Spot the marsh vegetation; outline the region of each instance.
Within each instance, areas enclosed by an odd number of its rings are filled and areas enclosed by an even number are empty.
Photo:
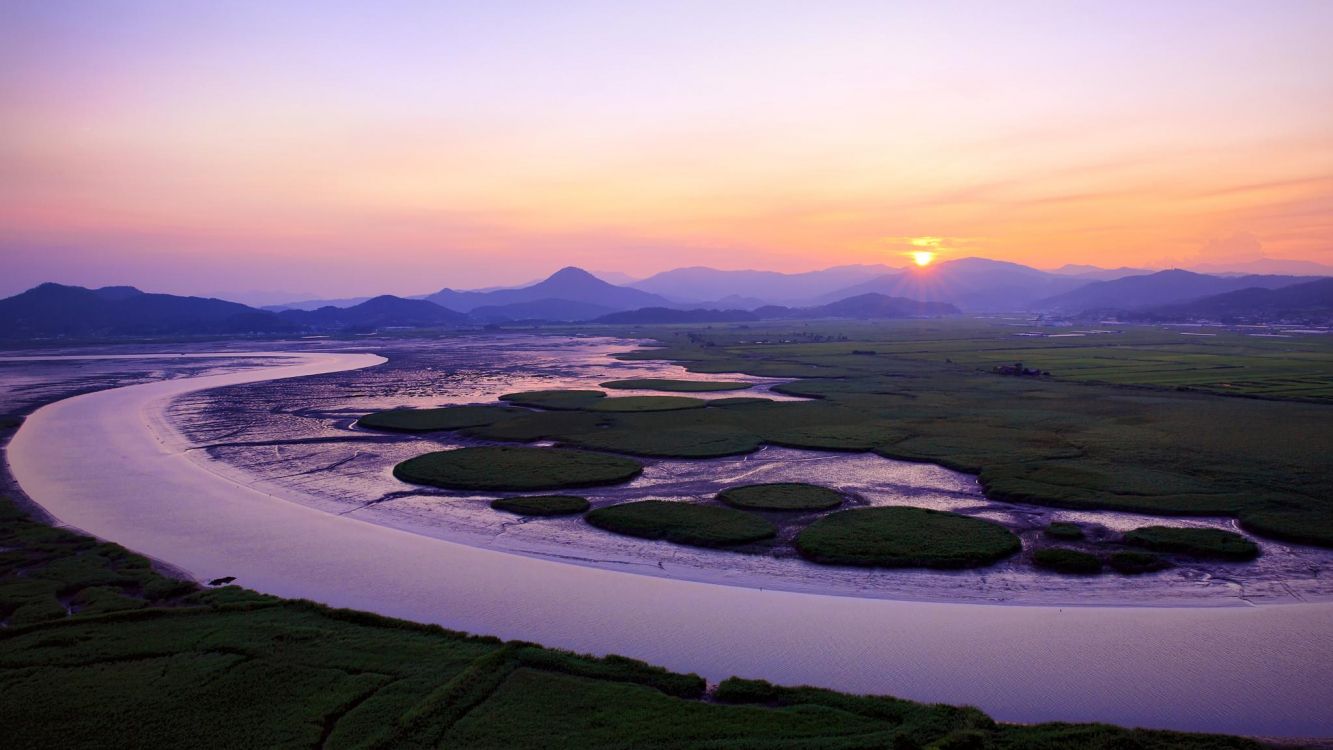
[[[816,485],[801,483],[768,483],[770,484],[747,485],[729,488],[718,494],[717,499],[725,504],[742,509],[772,511],[818,511],[835,509],[844,502],[843,496],[835,490]]]
[[[638,461],[618,456],[566,449],[501,446],[484,446],[432,452],[403,461],[394,467],[394,475],[403,481],[452,489],[492,491],[520,491],[586,487],[624,482],[638,475],[644,467]]]
[[[605,530],[642,538],[667,541],[679,544],[703,547],[729,547],[759,541],[773,537],[777,532],[777,527],[760,516],[732,508],[655,500],[647,500],[609,506],[589,512],[585,517],[588,523]]]
[[[907,507],[877,507],[835,512],[816,521],[798,535],[795,544],[800,553],[813,561],[828,564],[885,567],[967,568],[988,565],[1015,554],[1022,548],[1018,537],[1001,525],[980,519],[931,509]]]

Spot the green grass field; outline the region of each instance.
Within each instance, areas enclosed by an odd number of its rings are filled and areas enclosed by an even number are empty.
[[[314,604],[265,596],[237,588],[205,589],[155,573],[146,559],[118,547],[32,521],[0,497],[0,731],[6,748],[468,748],[612,750],[622,748],[774,750],[785,748],[1105,748],[1257,750],[1261,745],[1241,738],[1062,724],[998,725],[978,710],[731,679],[707,697],[703,679],[614,656],[594,658]],[[107,601],[105,591],[121,597],[114,606],[75,603]]]

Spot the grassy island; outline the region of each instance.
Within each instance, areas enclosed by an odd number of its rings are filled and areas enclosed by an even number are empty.
[[[1137,528],[1125,534],[1124,543],[1160,552],[1183,554],[1194,557],[1242,561],[1254,559],[1259,555],[1260,549],[1253,541],[1233,532],[1208,528],[1182,528],[1159,526]]]
[[[604,391],[568,389],[566,390],[548,390],[520,392],[499,396],[500,400],[515,405],[554,410],[576,410],[590,407],[607,396]]]
[[[452,430],[487,425],[526,414],[525,410],[489,405],[467,405],[427,409],[400,409],[388,410],[365,415],[357,420],[357,425],[378,430],[404,432],[422,432]]]
[[[609,381],[599,384],[604,388],[631,390],[652,390],[670,392],[714,392],[743,390],[752,387],[752,383],[733,381],[703,381],[651,378],[627,379]]]
[[[1068,541],[1073,541],[1082,540],[1085,536],[1083,529],[1078,524],[1067,522],[1053,522],[1046,527],[1044,532],[1046,536],[1056,539]]]
[[[1082,551],[1065,548],[1052,547],[1035,550],[1032,557],[1035,566],[1060,573],[1080,575],[1094,575],[1101,572],[1103,565],[1102,560],[1095,555]]]
[[[796,546],[800,553],[812,561],[825,564],[888,567],[968,568],[988,565],[1013,555],[1022,548],[1017,536],[999,524],[948,512],[912,507],[875,507],[836,512],[817,520],[796,537]]]
[[[494,509],[525,516],[556,516],[580,514],[588,510],[590,504],[587,499],[575,496],[555,495],[531,496],[496,499],[489,504]]]
[[[497,491],[521,491],[595,486],[625,482],[641,473],[643,466],[636,461],[624,457],[566,449],[499,446],[485,446],[433,452],[406,460],[394,467],[393,474],[403,481],[451,489]]]
[[[1160,571],[1173,567],[1170,562],[1153,553],[1128,550],[1113,552],[1108,560],[1111,567],[1118,572],[1127,575],[1137,575]]]
[[[843,504],[844,497],[835,490],[815,485],[800,483],[769,483],[728,488],[717,495],[718,500],[730,506],[751,510],[786,511],[809,511],[828,510]]]
[[[773,537],[778,529],[760,516],[735,509],[678,502],[649,500],[609,506],[589,512],[585,517],[588,523],[605,530],[627,535],[701,547],[726,547],[758,541]]]
[[[649,412],[670,411],[702,408],[708,405],[708,401],[696,398],[677,396],[624,396],[626,397],[605,398],[588,407],[591,411],[602,412]]]

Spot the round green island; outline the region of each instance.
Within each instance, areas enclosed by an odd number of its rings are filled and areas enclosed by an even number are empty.
[[[1037,567],[1061,573],[1077,575],[1094,575],[1101,572],[1103,565],[1102,560],[1095,555],[1075,549],[1053,547],[1037,549],[1033,554],[1033,563]]]
[[[622,483],[637,476],[644,469],[639,462],[624,457],[568,449],[498,446],[484,446],[432,452],[403,461],[394,467],[393,475],[403,481],[450,489],[500,491],[523,491],[595,486]]]
[[[590,506],[589,500],[581,497],[562,495],[545,495],[543,496],[528,496],[496,499],[489,504],[493,509],[526,516],[559,516],[580,514],[588,510]]]
[[[1194,557],[1242,561],[1255,559],[1260,553],[1258,545],[1241,535],[1220,529],[1206,528],[1184,528],[1160,526],[1149,526],[1132,530],[1124,535],[1124,543],[1158,552],[1175,553]]]
[[[742,390],[752,387],[752,383],[729,381],[702,381],[671,379],[644,378],[642,379],[629,379],[608,381],[600,384],[604,388],[631,390],[652,390],[670,392],[716,392]]]
[[[795,541],[798,551],[809,560],[823,564],[880,567],[918,567],[951,569],[979,567],[994,563],[1020,551],[1021,543],[1017,536],[1001,525],[989,521],[947,512],[915,507],[877,507],[853,509],[834,513],[817,520],[798,535]]]
[[[606,396],[605,392],[596,390],[564,389],[566,390],[548,390],[517,392],[500,396],[499,400],[515,405],[554,410],[579,410],[589,407]]]
[[[684,545],[704,547],[726,547],[768,539],[776,535],[777,528],[762,517],[736,509],[679,502],[648,500],[614,505],[590,511],[584,518],[589,524],[611,532],[648,539],[663,540]]]
[[[751,510],[782,511],[815,511],[832,509],[842,504],[845,498],[837,491],[821,486],[802,483],[769,483],[728,488],[717,495],[718,500],[733,507]]]
[[[402,432],[424,432],[450,430],[489,425],[529,413],[520,409],[489,405],[466,405],[426,409],[393,409],[365,415],[357,420],[358,426],[379,430]]]
[[[601,412],[646,412],[671,411],[702,408],[708,405],[707,400],[681,396],[626,396],[601,399],[589,405],[586,410]]]

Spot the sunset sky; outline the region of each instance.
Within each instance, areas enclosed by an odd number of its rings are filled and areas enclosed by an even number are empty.
[[[529,281],[567,264],[637,275],[688,265],[797,271],[848,263],[907,264],[913,238],[934,238],[943,258],[977,255],[1048,267],[1071,263],[1160,267],[1266,256],[1333,263],[1333,2],[778,2],[252,2],[0,0],[0,296],[49,280],[90,285],[130,283],[155,291],[219,294],[264,290],[330,296],[383,292],[412,293]]]

